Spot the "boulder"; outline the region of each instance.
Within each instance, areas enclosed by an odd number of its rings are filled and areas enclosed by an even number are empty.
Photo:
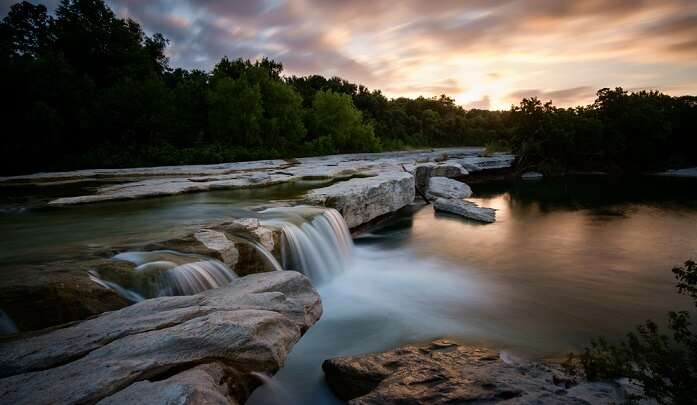
[[[459,159],[458,161],[464,168],[470,172],[485,170],[505,169],[511,167],[515,159],[514,155],[503,153],[496,153],[489,155],[469,156]]]
[[[327,187],[311,190],[307,195],[306,199],[308,203],[337,209],[343,216],[349,228],[354,228],[382,215],[393,212],[409,204],[414,200],[415,192],[415,185],[414,176],[406,172],[386,172],[373,177],[357,178],[337,183]]]
[[[112,274],[117,277],[131,270],[133,266],[127,263],[115,261],[104,258],[92,258],[90,259],[69,260],[37,265],[20,265],[6,267],[0,281],[0,308],[20,331],[35,330],[82,319],[107,311],[112,311],[131,304],[115,292],[92,281],[88,272],[93,269]]]
[[[253,373],[273,373],[280,368],[292,347],[306,330],[319,319],[321,312],[321,299],[306,277],[297,272],[278,271],[247,276],[236,280],[228,286],[191,296],[162,297],[148,300],[68,326],[30,335],[20,335],[0,343],[0,395],[6,403],[19,404],[127,403],[142,394],[141,403],[163,403],[162,399],[182,400],[193,397],[200,403],[224,403],[225,397],[241,404],[260,382]]]
[[[476,204],[472,202],[464,200],[453,198],[448,199],[444,198],[438,198],[433,202],[433,206],[436,211],[446,212],[482,222],[491,223],[495,222],[496,218],[496,213],[494,209],[490,208],[480,207]]]
[[[531,172],[526,172],[521,175],[521,179],[531,181],[537,180],[541,180],[543,178],[543,174],[538,172],[530,171]]]
[[[428,162],[429,163],[418,164],[410,171],[414,174],[415,180],[415,185],[423,192],[427,191],[429,179],[431,178],[433,169],[436,167],[436,163]]]
[[[461,199],[470,197],[472,195],[472,191],[468,185],[462,182],[444,177],[430,177],[427,195],[432,199],[441,197],[444,198],[457,198]]]
[[[539,363],[521,362],[504,362],[497,352],[487,348],[468,346],[441,340],[422,346],[409,346],[382,353],[348,357],[342,357],[326,360],[322,365],[327,383],[337,397],[354,405],[363,404],[461,404],[465,403],[550,404],[611,404],[624,403],[626,395],[621,385],[613,383],[593,383],[577,381],[566,375],[557,367]]]
[[[469,173],[461,164],[453,161],[447,161],[438,164],[434,167],[431,173],[431,176],[436,177],[443,177],[454,178],[466,175]]]

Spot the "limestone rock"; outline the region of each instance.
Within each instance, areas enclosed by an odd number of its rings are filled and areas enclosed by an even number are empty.
[[[443,177],[454,178],[466,175],[468,174],[468,170],[464,169],[462,165],[456,162],[452,161],[448,161],[437,164],[431,172],[431,176],[436,177]]]
[[[350,357],[342,357],[326,360],[322,366],[328,384],[337,396],[353,405],[364,404],[458,404],[462,403],[551,404],[622,404],[626,396],[621,386],[614,383],[599,383],[577,382],[570,378],[559,378],[561,370],[545,364],[520,362],[513,365],[502,361],[498,353],[486,348],[467,346],[445,341],[436,341],[426,346],[409,346],[382,353]]]
[[[449,199],[443,198],[439,198],[433,202],[434,210],[439,211],[446,212],[482,222],[493,223],[496,219],[496,214],[494,209],[490,208],[480,207],[474,203],[469,201],[453,198]]]
[[[430,177],[427,195],[431,198],[457,198],[459,199],[471,197],[472,191],[468,185],[462,182],[444,177]]]
[[[414,177],[408,172],[387,172],[374,177],[360,178],[353,179],[310,191],[307,196],[308,203],[337,209],[343,216],[349,228],[354,228],[382,215],[393,212],[409,204],[414,200],[415,190]]]
[[[191,395],[198,396],[200,403],[218,403],[225,392],[241,404],[259,382],[251,372],[275,372],[280,368],[293,345],[321,315],[321,302],[318,294],[302,274],[289,271],[279,271],[247,276],[236,280],[228,286],[192,296],[163,297],[144,301],[118,311],[109,312],[82,322],[42,333],[22,336],[0,343],[0,360],[1,364],[0,395],[7,403],[19,404],[80,403],[117,403],[141,392],[158,402],[158,398],[185,398]]]
[[[537,180],[541,180],[543,178],[543,174],[538,172],[530,171],[531,172],[526,172],[521,175],[521,179],[531,181]]]

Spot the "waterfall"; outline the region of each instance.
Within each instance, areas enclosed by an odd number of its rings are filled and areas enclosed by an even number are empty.
[[[233,271],[220,261],[196,255],[163,250],[162,251],[128,252],[117,254],[113,259],[131,262],[137,266],[119,283],[110,280],[93,270],[89,273],[92,280],[107,288],[112,289],[130,301],[140,301],[147,298],[166,296],[195,294],[210,289],[227,285],[237,277]]]
[[[289,270],[296,270],[304,273],[316,283],[320,283],[343,271],[347,268],[353,247],[351,236],[347,226],[341,214],[333,209],[329,209],[305,206],[274,208],[268,209],[262,212],[263,218],[261,222],[263,226],[281,231],[281,251],[283,268]]]

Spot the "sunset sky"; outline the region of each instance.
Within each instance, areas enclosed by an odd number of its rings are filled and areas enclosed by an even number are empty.
[[[697,0],[643,1],[639,0],[513,1],[506,0],[438,1],[355,0],[351,1],[313,0],[218,1],[210,0],[110,0],[118,15],[131,17],[140,22],[148,33],[161,32],[171,40],[168,52],[172,66],[209,69],[223,56],[249,58],[270,57],[284,63],[286,74],[312,74],[335,75],[382,90],[389,97],[448,94],[467,108],[506,109],[522,97],[535,95],[564,106],[590,102],[597,88],[620,86],[630,89],[659,89],[672,95],[697,94]],[[4,15],[10,2],[2,0]],[[57,1],[45,2],[51,10]]]

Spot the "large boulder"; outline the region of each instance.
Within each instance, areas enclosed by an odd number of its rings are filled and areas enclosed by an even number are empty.
[[[429,181],[429,185],[427,194],[429,198],[456,198],[460,199],[469,197],[473,194],[471,188],[466,184],[462,182],[444,177],[431,177]]]
[[[437,177],[443,177],[454,178],[467,175],[468,171],[459,163],[452,161],[444,161],[446,162],[438,163],[435,167],[434,166],[430,176]]]
[[[161,403],[166,397],[174,401],[165,403],[185,403],[192,395],[197,397],[197,403],[243,402],[260,381],[253,373],[273,373],[280,368],[292,347],[306,330],[318,320],[321,314],[321,299],[306,277],[299,273],[288,271],[278,271],[247,276],[236,280],[228,286],[191,296],[165,297],[142,301],[129,307],[61,328],[4,341],[0,345],[0,395],[5,403],[26,404],[131,403],[137,396],[140,403]]]
[[[414,200],[415,192],[415,184],[414,177],[408,172],[386,172],[373,177],[357,178],[337,183],[327,187],[311,190],[306,197],[308,203],[337,209],[343,216],[349,228],[354,228],[380,216],[393,212],[409,204]]]
[[[482,222],[491,223],[495,222],[496,218],[496,212],[493,208],[480,207],[474,203],[469,201],[453,198],[438,198],[433,202],[433,206],[436,211],[446,212],[464,217],[470,219]]]
[[[114,261],[104,258],[92,258],[90,259],[69,260],[37,265],[20,265],[6,267],[0,280],[0,310],[4,311],[18,329],[23,331],[40,329],[86,318],[107,311],[112,311],[131,304],[112,290],[93,282],[89,277],[88,271],[94,269],[112,274],[116,277],[131,270],[134,266],[127,263]]]
[[[425,346],[409,346],[382,353],[350,357],[340,357],[325,361],[322,367],[328,384],[337,397],[354,405],[363,404],[462,404],[466,403],[489,404],[495,403],[520,404],[623,404],[626,396],[623,387],[614,383],[599,383],[577,382],[556,367],[539,363],[503,361],[497,352],[487,348],[467,346],[445,341],[436,341]]]

